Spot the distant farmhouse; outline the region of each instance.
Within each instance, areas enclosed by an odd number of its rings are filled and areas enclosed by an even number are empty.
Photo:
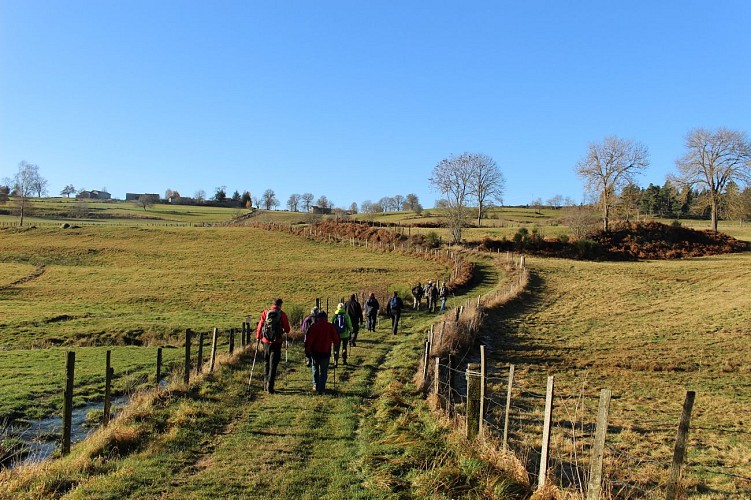
[[[331,214],[332,210],[328,207],[321,207],[316,205],[313,205],[309,207],[309,212],[315,214]]]
[[[138,193],[126,193],[126,201],[138,201],[143,196],[148,197],[153,202],[158,202],[160,199],[160,195],[156,194]]]
[[[107,200],[111,199],[111,194],[105,191],[98,191],[96,190],[88,191],[85,190],[80,192],[76,195],[76,198],[83,199],[94,199]]]

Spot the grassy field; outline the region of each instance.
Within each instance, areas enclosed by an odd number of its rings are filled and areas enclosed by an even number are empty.
[[[583,414],[593,423],[600,388],[613,389],[607,459],[608,474],[619,497],[653,495],[658,485],[664,485],[686,390],[697,390],[689,444],[686,483],[692,496],[747,498],[751,492],[751,432],[747,423],[751,410],[751,344],[751,253],[663,262],[615,263],[578,262],[554,259],[528,258],[528,264],[534,272],[530,294],[493,316],[487,332],[494,360],[494,393],[505,394],[505,376],[507,363],[517,364],[517,425],[513,438],[518,449],[531,460],[538,445],[541,402],[533,396],[544,392],[546,376],[555,374],[558,399],[555,418],[557,435],[551,452],[561,475],[572,477],[576,463],[587,463],[581,447],[586,441],[582,428]],[[578,436],[578,446],[571,445],[571,436]]]
[[[318,243],[281,233],[249,228],[139,227],[106,226],[64,230],[59,228],[0,228],[0,301],[3,313],[0,317],[0,365],[9,367],[0,383],[14,388],[0,404],[3,416],[22,416],[47,411],[56,404],[63,370],[54,368],[55,377],[49,377],[51,352],[55,352],[55,366],[64,360],[63,352],[41,349],[18,351],[30,347],[92,347],[103,367],[105,346],[147,346],[131,356],[144,366],[129,373],[142,375],[154,373],[155,347],[162,345],[181,346],[186,328],[199,332],[240,327],[248,314],[254,319],[277,296],[284,297],[286,311],[309,309],[316,297],[330,298],[332,308],[341,297],[368,291],[407,290],[413,281],[424,280],[445,271],[435,263],[397,255],[358,250],[347,246]],[[98,392],[101,382],[83,383],[82,397]],[[125,365],[117,367],[116,389],[124,388]],[[81,377],[85,381],[90,375],[87,362],[82,360]],[[24,382],[13,373],[13,366],[22,367]],[[36,405],[28,401],[38,394],[45,403]],[[97,375],[105,370],[96,367],[92,373]],[[12,285],[25,276],[32,279]]]

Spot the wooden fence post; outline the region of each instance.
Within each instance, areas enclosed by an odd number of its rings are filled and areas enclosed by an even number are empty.
[[[232,355],[234,350],[235,330],[234,328],[231,328],[229,334],[229,354]]]
[[[71,441],[72,417],[73,397],[75,361],[75,351],[68,351],[66,361],[66,385],[64,394],[63,417],[62,444],[62,455],[66,455],[70,453]]]
[[[218,335],[218,328],[214,327],[213,331],[212,342],[212,346],[210,360],[210,364],[209,373],[213,373],[215,365],[216,351],[217,347]]]
[[[542,489],[545,485],[547,478],[547,474],[548,460],[552,420],[553,405],[554,385],[554,376],[549,376],[547,383],[546,400],[541,453],[540,468],[538,478],[538,490]]]
[[[478,434],[480,414],[479,415],[480,381],[480,365],[476,363],[471,363],[467,365],[466,374],[467,385],[466,406],[467,433],[466,436],[468,440],[473,440]]]
[[[479,412],[478,432],[481,436],[483,433],[483,428],[485,412],[486,373],[486,358],[485,345],[480,345],[480,356],[481,360],[480,367],[480,389]]]
[[[453,366],[454,358],[450,353],[448,356],[448,366],[447,389],[448,392],[447,397],[447,405],[448,413],[450,416],[453,412],[453,390],[455,386],[453,381],[454,371]]]
[[[191,338],[192,331],[186,328],[185,341],[185,348],[184,371],[184,383],[189,385],[190,375],[190,360]]]
[[[612,392],[608,389],[602,389],[599,402],[597,424],[596,422],[595,438],[591,456],[589,481],[587,489],[587,500],[599,500],[601,492],[602,478],[602,465],[604,454],[604,449],[608,425],[608,417],[610,401]]]
[[[105,427],[109,424],[110,416],[111,403],[110,399],[111,393],[112,371],[111,364],[111,350],[107,350],[106,353],[105,382],[104,409],[103,407],[103,418],[102,422]]]
[[[433,387],[433,391],[436,396],[436,399],[440,408],[441,404],[440,397],[440,357],[437,356],[435,359],[434,376]]]
[[[162,358],[162,347],[157,348],[157,357],[156,378],[156,385],[158,388],[161,380]]]
[[[241,334],[241,347],[245,347],[246,343],[246,322],[244,322],[242,323]]]
[[[196,375],[201,374],[203,369],[203,356],[204,336],[204,332],[199,332],[199,339],[197,352],[196,369]]]
[[[427,381],[429,370],[429,365],[431,345],[430,340],[425,341],[425,348],[423,362],[423,383]]]
[[[687,439],[688,435],[692,409],[695,399],[696,391],[687,391],[683,407],[681,419],[678,430],[674,451],[673,460],[670,471],[670,476],[666,493],[666,500],[673,500],[678,498],[679,483],[681,476],[682,466],[685,459]]]
[[[508,384],[507,389],[507,394],[505,412],[504,419],[503,442],[503,449],[506,450],[508,449],[508,434],[510,415],[512,394],[514,375],[514,366],[512,363],[509,368]]]

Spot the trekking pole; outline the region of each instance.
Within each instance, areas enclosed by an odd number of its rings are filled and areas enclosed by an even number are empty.
[[[287,388],[288,384],[288,335],[285,331],[285,389]]]
[[[260,339],[258,339],[253,359],[252,366],[249,379],[247,392],[250,392],[253,373],[260,344]]]
[[[334,366],[334,391],[336,391],[337,387],[337,380],[336,373],[337,363],[335,363]]]

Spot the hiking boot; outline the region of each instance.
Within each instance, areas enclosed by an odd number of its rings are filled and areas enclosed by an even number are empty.
[[[353,341],[355,340],[351,341],[351,347],[355,347],[356,345],[355,341]]]

